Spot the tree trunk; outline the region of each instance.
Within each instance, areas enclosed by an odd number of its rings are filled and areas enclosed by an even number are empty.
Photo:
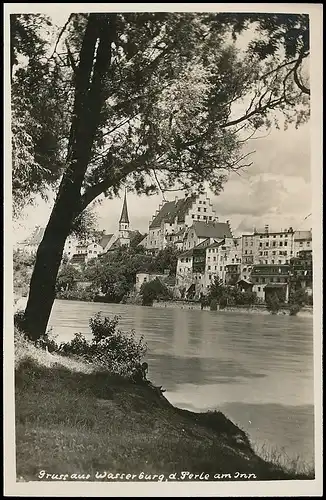
[[[76,186],[64,183],[58,196],[42,240],[37,251],[36,260],[30,284],[30,290],[22,326],[24,330],[32,340],[36,340],[45,332],[55,298],[55,290],[56,280],[63,253],[65,241],[69,234],[74,217],[76,200],[78,201],[78,197],[75,192]]]
[[[74,109],[67,155],[67,169],[63,177],[55,203],[41,243],[37,251],[36,260],[30,284],[30,290],[22,326],[25,332],[32,340],[36,340],[45,333],[55,297],[55,290],[56,280],[63,253],[65,241],[70,231],[75,218],[83,209],[81,201],[81,190],[87,168],[90,160],[92,147],[99,122],[103,98],[103,82],[111,61],[111,42],[115,35],[115,14],[106,15],[90,14],[80,53],[80,61],[76,76]]]

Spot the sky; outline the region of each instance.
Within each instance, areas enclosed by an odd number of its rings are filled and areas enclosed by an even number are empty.
[[[253,228],[263,229],[266,224],[274,231],[285,229],[291,226],[295,229],[309,229],[312,225],[310,214],[312,213],[310,143],[310,128],[308,123],[296,129],[292,126],[286,131],[274,130],[266,137],[249,141],[247,147],[256,152],[251,157],[252,165],[239,173],[232,173],[219,196],[209,194],[220,221],[229,220],[235,235],[252,232]],[[129,216],[131,227],[145,233],[152,216],[162,202],[162,195],[147,197],[128,193]],[[21,219],[14,224],[14,241],[19,241],[29,235],[36,225],[45,226],[49,217],[53,204],[53,199],[47,203],[38,199],[34,206],[28,207],[23,211]],[[111,200],[105,200],[95,208],[98,220],[98,228],[110,233],[117,229],[123,201],[122,197]],[[68,17],[66,13],[57,12],[52,18],[58,26],[63,25]],[[177,195],[181,197],[183,193],[166,193],[166,199],[171,200]]]

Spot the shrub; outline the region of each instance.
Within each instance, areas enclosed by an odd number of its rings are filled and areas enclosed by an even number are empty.
[[[56,297],[56,298],[66,300],[71,300],[90,301],[94,301],[94,300],[96,293],[92,288],[86,288],[88,289],[62,290],[57,292]]]
[[[228,300],[226,296],[222,295],[219,301],[219,307],[220,309],[224,309],[228,304]]]
[[[289,312],[290,316],[294,316],[298,314],[297,313],[301,310],[301,306],[298,304],[291,304],[289,310]]]
[[[142,296],[142,305],[147,305],[152,307],[154,300],[167,300],[171,299],[171,294],[169,290],[160,280],[156,278],[154,280],[144,283],[143,284],[140,291],[140,295]]]
[[[130,375],[136,364],[138,364],[146,353],[147,348],[142,335],[137,341],[134,330],[127,332],[123,332],[117,328],[119,320],[119,316],[114,316],[113,320],[108,317],[102,317],[101,313],[97,313],[94,317],[90,319],[90,325],[93,335],[92,340],[88,341],[81,333],[76,333],[72,341],[60,344],[60,352],[65,355],[74,355],[83,358],[85,361],[90,362],[111,372],[126,376]]]
[[[212,311],[216,311],[217,309],[217,301],[216,299],[212,299],[210,303],[210,310]]]
[[[278,299],[277,293],[266,299],[266,306],[268,311],[272,313],[270,314],[277,314],[277,313],[280,309],[281,306],[279,298]]]

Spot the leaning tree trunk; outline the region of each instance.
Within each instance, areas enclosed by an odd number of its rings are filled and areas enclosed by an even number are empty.
[[[73,200],[78,199],[72,188],[77,188],[73,184],[64,186],[58,196],[42,240],[37,251],[36,260],[30,284],[30,291],[22,325],[24,330],[32,340],[38,339],[46,330],[48,321],[55,298],[55,294],[56,280],[63,253],[65,241],[70,231],[75,211]]]
[[[75,98],[72,122],[68,149],[67,168],[62,180],[54,206],[42,240],[37,251],[36,260],[30,284],[30,290],[22,324],[23,329],[32,340],[36,340],[45,333],[55,297],[55,290],[56,280],[64,249],[64,245],[75,218],[85,206],[81,207],[81,190],[90,158],[96,132],[100,119],[101,108],[103,103],[103,95],[104,79],[111,61],[111,42],[115,35],[115,14],[90,14],[84,36],[80,54],[80,61],[75,77]]]

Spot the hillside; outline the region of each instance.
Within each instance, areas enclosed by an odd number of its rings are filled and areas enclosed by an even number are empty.
[[[130,480],[145,479],[145,473],[155,480],[200,479],[182,474],[209,474],[209,480],[233,480],[242,474],[241,479],[309,479],[313,476],[300,476],[264,461],[253,452],[247,435],[220,412],[195,413],[175,408],[161,395],[149,387],[136,385],[120,377],[97,371],[93,366],[39,350],[23,339],[16,339],[16,426],[17,478],[21,481],[45,479],[45,474],[63,474],[68,481],[71,474],[89,475],[89,481],[122,479],[115,474],[131,474]],[[59,479],[58,475],[46,478]]]

